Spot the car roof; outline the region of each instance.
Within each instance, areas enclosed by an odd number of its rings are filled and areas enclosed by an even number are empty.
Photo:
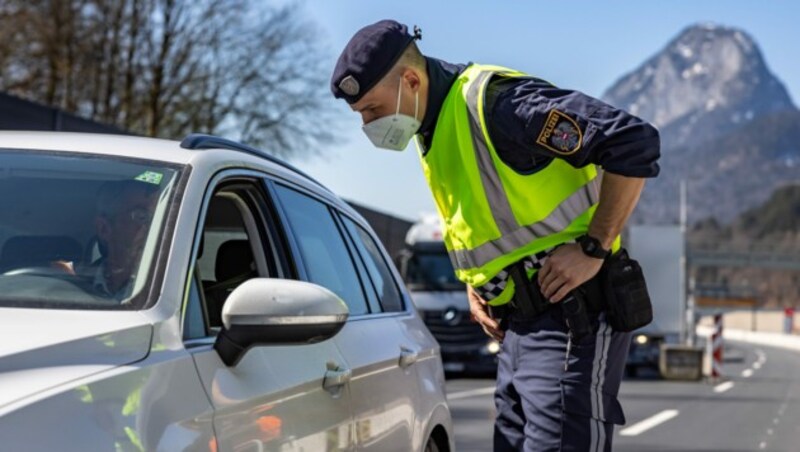
[[[0,148],[58,151],[98,154],[103,154],[115,156],[141,158],[180,164],[188,164],[192,158],[192,151],[181,148],[178,141],[132,136],[88,133],[54,132],[4,131],[0,131]]]
[[[289,180],[324,197],[333,203],[357,217],[362,218],[346,203],[326,187],[277,158],[271,157],[267,158],[257,156],[251,153],[222,148],[200,149],[187,149],[181,146],[181,142],[172,140],[137,136],[93,133],[25,131],[0,131],[0,149],[23,149],[96,154],[152,160],[184,165],[211,170],[218,170],[230,165],[219,165],[220,162],[232,163],[236,162],[245,167],[256,166],[272,174]]]

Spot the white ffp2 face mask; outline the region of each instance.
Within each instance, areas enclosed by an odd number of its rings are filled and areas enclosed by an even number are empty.
[[[382,117],[362,126],[362,130],[376,147],[396,151],[403,151],[407,146],[411,139],[417,132],[422,124],[417,120],[418,110],[418,96],[419,92],[416,93],[415,102],[415,114],[413,118],[407,115],[399,114],[402,88],[402,79],[401,79],[398,91],[396,114]]]

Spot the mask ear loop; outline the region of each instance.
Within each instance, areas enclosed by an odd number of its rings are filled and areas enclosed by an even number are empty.
[[[402,88],[402,78],[401,78],[398,91],[398,95],[396,105],[397,105],[396,112],[395,116],[399,115],[400,104]],[[415,112],[414,119],[417,120],[418,118],[418,98],[419,92],[418,90],[415,94]]]
[[[396,116],[399,115],[400,104],[402,88],[402,77],[400,80],[396,105]]]
[[[415,94],[415,114],[414,119],[417,120],[418,112],[418,98],[419,92],[418,90]]]

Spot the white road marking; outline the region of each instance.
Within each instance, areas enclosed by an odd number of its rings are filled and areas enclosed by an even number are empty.
[[[734,387],[734,382],[730,381],[718,385],[714,387],[714,392],[717,393],[722,393],[727,391]]]
[[[761,349],[757,349],[755,353],[759,356],[757,361],[758,367],[760,367],[764,364],[766,363],[767,359],[766,354]]]
[[[637,436],[679,415],[679,410],[665,410],[661,412],[620,431],[620,435],[625,436]]]
[[[767,445],[767,443],[765,442],[761,442],[759,446],[759,449],[763,450],[766,449]]]
[[[773,429],[768,429],[767,432],[768,435],[773,435],[774,431]]]
[[[762,366],[763,365],[759,362],[757,362],[753,364],[753,369],[757,370],[761,368]]]
[[[779,418],[774,418],[773,420],[773,424],[777,425],[777,423],[778,425],[780,421]]]
[[[742,377],[746,378],[750,378],[753,374],[753,370],[751,369],[747,369],[742,372]]]
[[[447,400],[453,400],[483,395],[493,394],[495,391],[495,387],[489,387],[471,390],[456,392],[447,396]]]

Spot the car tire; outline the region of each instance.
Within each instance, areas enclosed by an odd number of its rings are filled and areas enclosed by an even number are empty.
[[[440,452],[440,449],[438,444],[433,436],[431,436],[428,440],[424,449],[423,448],[424,452]]]

